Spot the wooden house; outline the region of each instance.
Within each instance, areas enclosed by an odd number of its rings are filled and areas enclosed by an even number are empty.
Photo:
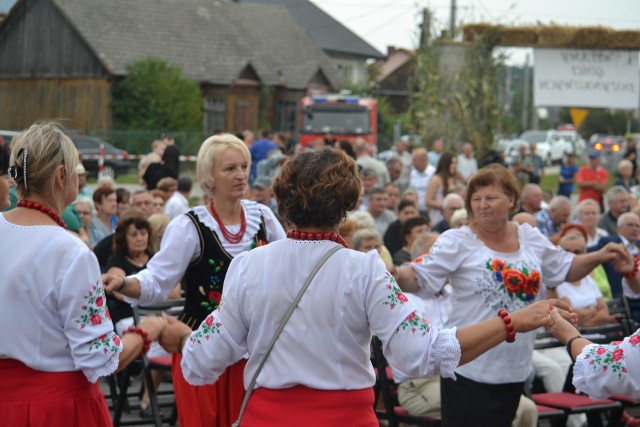
[[[337,90],[343,83],[330,59],[309,37],[284,8],[257,4],[242,4],[203,0],[18,0],[0,26],[0,129],[21,129],[40,118],[65,118],[69,126],[89,132],[108,130],[112,127],[111,84],[126,76],[126,65],[152,57],[163,59],[181,68],[184,76],[199,83],[202,91],[204,116],[203,131],[207,133],[219,128],[234,132],[258,128],[259,111],[263,111],[265,119],[276,129],[287,129],[294,124],[296,103],[305,94],[319,90]]]

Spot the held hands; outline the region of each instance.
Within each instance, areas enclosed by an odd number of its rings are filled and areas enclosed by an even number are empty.
[[[600,255],[600,262],[612,262],[614,269],[621,273],[628,273],[632,271],[635,265],[633,258],[623,245],[624,244],[611,242],[598,251]]]
[[[163,317],[155,316],[147,316],[140,322],[140,326],[148,335],[150,340],[154,341],[157,340],[165,327],[167,323]]]
[[[166,325],[159,338],[159,343],[167,352],[174,353],[180,353],[182,349],[182,345],[184,341],[183,336],[192,332],[190,327],[174,318],[163,314],[163,318],[166,323]]]
[[[104,290],[107,295],[115,295],[117,290],[121,287],[123,282],[122,280],[122,276],[113,274],[108,274],[104,273],[106,274],[102,274],[102,278]]]
[[[569,304],[559,299],[551,299],[536,302],[522,309],[511,313],[510,316],[512,319],[516,332],[528,332],[544,326],[550,328],[555,324],[554,313],[571,325],[572,324],[577,324],[577,317],[575,313],[571,313],[571,308]]]
[[[574,324],[572,324],[565,319],[560,314],[558,310],[551,310],[551,317],[553,324],[549,327],[549,331],[553,334],[555,338],[559,340],[562,344],[566,344],[569,339],[578,335],[579,333]]]

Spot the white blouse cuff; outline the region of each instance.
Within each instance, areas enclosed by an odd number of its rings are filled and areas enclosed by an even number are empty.
[[[87,378],[89,382],[94,383],[101,377],[105,377],[110,375],[114,373],[117,369],[119,364],[119,356],[122,351],[122,346],[118,346],[117,350],[111,356],[106,362],[106,363],[98,368],[94,369],[84,369],[83,372]]]
[[[435,355],[439,355],[441,357],[440,366],[440,375],[445,378],[451,378],[455,380],[456,378],[454,371],[459,365],[461,357],[461,348],[456,336],[457,327],[454,327],[450,329],[441,329],[435,339],[432,351]]]
[[[586,356],[589,352],[589,348],[598,346],[595,343],[584,347],[581,353],[576,359],[573,369],[573,384],[577,390],[588,395],[593,400],[599,400],[607,398],[609,396],[603,396],[598,393],[597,387],[593,389],[589,386],[589,383],[586,379],[586,374],[585,370],[589,368],[589,366],[585,359]]]

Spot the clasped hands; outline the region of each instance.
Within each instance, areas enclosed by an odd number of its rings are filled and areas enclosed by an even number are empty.
[[[153,315],[147,316],[140,322],[139,326],[146,331],[152,341],[157,341],[167,352],[174,353],[180,353],[184,335],[192,333],[192,329],[187,325],[173,317],[162,313],[161,317]]]

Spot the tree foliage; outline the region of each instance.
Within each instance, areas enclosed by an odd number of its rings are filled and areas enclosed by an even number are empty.
[[[114,84],[112,93],[113,99],[112,103],[115,125],[116,129],[162,129],[176,131],[199,131],[202,126],[202,98],[200,89],[197,83],[184,77],[179,67],[172,65],[161,59],[150,58],[145,60],[133,63],[127,66],[127,76]]]
[[[493,49],[498,34],[487,34],[482,38],[478,38],[467,48],[462,66],[455,72],[451,72],[451,67],[447,71],[442,65],[442,51],[447,47],[425,42],[421,47],[416,56],[413,81],[409,86],[412,90],[410,101],[409,116],[415,132],[419,134],[427,144],[438,138],[444,138],[448,150],[457,150],[463,142],[471,142],[475,147],[477,153],[481,156],[490,148],[499,123],[497,94],[498,90],[497,75],[504,58],[493,54]]]

